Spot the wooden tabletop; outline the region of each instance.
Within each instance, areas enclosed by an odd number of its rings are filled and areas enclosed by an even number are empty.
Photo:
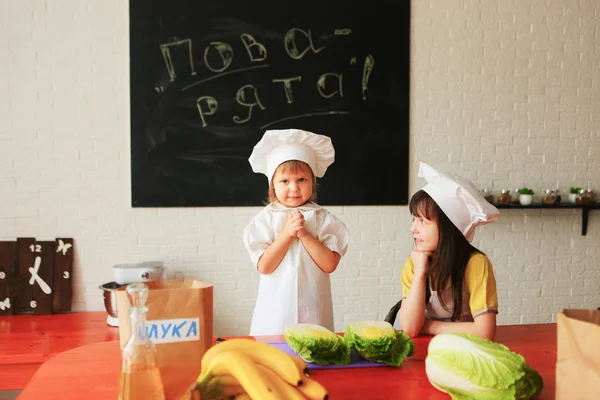
[[[118,340],[87,345],[61,353],[43,364],[19,396],[18,400],[57,399],[65,400],[74,399],[116,399],[121,357]],[[406,359],[399,368],[385,367],[337,369],[320,369],[313,371],[312,377],[325,386],[329,391],[331,400],[341,399],[350,400],[375,400],[382,399],[422,400],[449,399],[449,396],[436,390],[429,382],[425,373],[424,361],[430,336],[414,338],[416,348],[414,356]],[[556,324],[527,325],[499,326],[496,339],[513,351],[523,355],[528,363],[541,374],[545,384],[540,400],[555,399],[555,367],[557,355],[556,338]],[[281,336],[255,337],[262,342],[282,340]]]
[[[79,313],[44,315],[18,315],[6,317],[0,317],[0,390],[20,390],[24,388],[36,372],[44,363],[60,353],[78,347],[94,343],[118,340],[119,336],[118,328],[106,325],[107,312],[83,312]]]

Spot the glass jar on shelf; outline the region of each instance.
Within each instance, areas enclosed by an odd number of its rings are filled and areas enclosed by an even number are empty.
[[[549,189],[546,189],[544,194],[542,198],[542,204],[547,205],[554,205],[556,202],[556,196],[553,190]]]
[[[588,194],[589,198],[589,203],[596,203],[597,201],[597,195],[595,191],[591,189],[587,189],[586,193]]]
[[[520,196],[520,190],[521,189],[517,188],[515,190],[514,188],[512,199],[512,204],[520,204],[519,198]]]
[[[148,287],[141,282],[127,285],[126,290],[132,306],[129,308],[130,326],[130,337],[124,346],[122,352],[122,363],[119,387],[118,400],[164,400],[164,390],[160,373],[156,360],[156,350],[154,345],[147,336],[146,329],[146,317],[148,309],[145,305],[148,294]]]
[[[561,193],[559,189],[556,189],[552,191],[554,192],[556,201],[555,202],[556,204],[560,204],[562,200]]]
[[[489,203],[493,203],[494,199],[494,197],[491,190],[486,188],[485,187],[482,191],[482,193],[484,197]]]
[[[510,190],[502,189],[500,194],[498,195],[497,200],[497,204],[504,205],[510,205],[511,203],[511,197]]]
[[[590,202],[590,196],[585,189],[581,189],[577,195],[576,198],[576,204],[583,205],[589,204]]]

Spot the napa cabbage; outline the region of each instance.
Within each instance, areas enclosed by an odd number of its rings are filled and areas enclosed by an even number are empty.
[[[436,335],[431,341],[428,348],[428,354],[425,360],[426,373],[431,384],[439,390],[448,393],[453,400],[510,400],[519,399],[524,400],[537,397],[543,389],[543,382],[539,373],[529,366],[522,356],[509,350],[506,346],[471,334],[450,333]]]
[[[348,324],[344,336],[344,338],[351,348],[355,349],[361,357],[373,362],[383,363],[393,366],[399,366],[407,356],[412,356],[414,353],[414,343],[407,334],[401,331],[396,331],[390,323],[383,321],[360,321]]]
[[[285,340],[290,347],[301,357],[306,361],[322,365],[334,364],[339,365],[348,365],[350,362],[350,348],[341,336],[322,326],[313,324],[293,324],[287,326],[284,335]]]

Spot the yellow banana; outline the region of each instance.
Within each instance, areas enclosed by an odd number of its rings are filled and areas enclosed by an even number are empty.
[[[271,385],[275,387],[282,395],[281,399],[290,400],[305,400],[305,397],[298,391],[297,387],[293,386],[289,384],[285,381],[278,375],[269,368],[262,365],[258,364],[259,369],[265,380]]]
[[[257,366],[252,359],[243,352],[235,351],[223,351],[213,357],[210,362],[202,372],[198,380],[201,386],[216,376],[225,376],[230,375],[236,379],[241,385],[246,393],[253,399],[270,400],[274,400],[282,398],[276,389],[267,380],[263,379],[262,372]]]
[[[289,355],[283,351],[271,345],[249,339],[229,339],[213,346],[204,354],[201,364],[203,372],[211,363],[213,359],[221,353],[231,351],[236,351],[244,353],[255,362],[269,368],[278,374],[287,382],[292,385],[297,386],[301,384],[305,373],[306,364],[299,363]]]
[[[293,360],[296,365],[296,367],[302,371],[304,375],[309,375],[311,371],[310,370],[306,363],[301,357],[292,355],[288,356]]]
[[[328,397],[328,393],[326,389],[322,385],[311,378],[305,377],[302,385],[297,388],[307,399],[312,400],[326,400]]]
[[[226,396],[231,396],[246,392],[242,386],[237,379],[230,375],[216,375],[207,380],[206,384],[203,388],[202,393],[204,393],[204,397],[210,398]]]
[[[201,400],[201,395],[200,390],[198,384],[193,384],[195,385],[188,390],[189,396],[189,400]],[[182,397],[182,400],[185,398],[186,397]]]

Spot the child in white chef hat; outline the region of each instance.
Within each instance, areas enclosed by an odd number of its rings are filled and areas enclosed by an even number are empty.
[[[491,340],[495,337],[498,304],[495,279],[492,265],[487,256],[470,244],[476,227],[499,219],[499,211],[486,200],[470,181],[452,174],[439,172],[425,163],[421,163],[418,175],[426,180],[427,184],[411,197],[409,209],[414,218],[411,226],[415,247],[405,264],[401,275],[403,299],[399,313],[399,324],[410,337],[420,333],[433,335],[450,332],[472,333]]]
[[[269,203],[246,227],[243,234],[243,240],[252,262],[261,274],[257,299],[249,335],[279,335],[284,333],[286,325],[297,323],[319,324],[333,331],[334,325],[330,278],[329,274],[335,271],[341,258],[347,250],[349,233],[344,223],[314,202],[316,195],[316,178],[324,176],[327,169],[334,161],[335,152],[330,137],[296,129],[266,131],[263,137],[254,148],[249,160],[254,172],[266,174],[269,184]]]

